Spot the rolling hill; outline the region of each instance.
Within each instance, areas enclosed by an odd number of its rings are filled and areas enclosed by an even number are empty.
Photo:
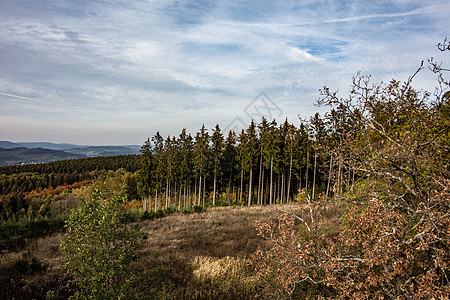
[[[86,157],[83,155],[70,153],[59,150],[55,150],[39,148],[33,148],[18,147],[14,148],[10,148],[6,149],[0,148],[0,166],[27,164],[43,163],[60,160],[76,159]]]
[[[97,146],[83,145],[67,144],[65,143],[59,144],[44,142],[20,142],[0,141],[0,166],[28,164],[43,163],[54,161],[92,157],[107,156],[113,156],[135,154],[139,154],[140,146],[136,145],[116,146]]]

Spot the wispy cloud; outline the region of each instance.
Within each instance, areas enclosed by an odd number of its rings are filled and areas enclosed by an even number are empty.
[[[425,15],[431,12],[436,11],[441,8],[448,8],[448,6],[440,5],[432,5],[434,6],[422,7],[410,11],[390,13],[381,13],[365,15],[346,17],[337,19],[325,20],[319,21],[322,23],[332,23],[349,22],[353,22],[370,19],[390,18],[394,18],[405,17],[415,15]],[[315,24],[310,22],[303,25]]]

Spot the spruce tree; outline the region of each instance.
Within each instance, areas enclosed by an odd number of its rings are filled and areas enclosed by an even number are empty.
[[[221,171],[221,160],[223,155],[224,149],[224,140],[218,123],[213,130],[213,133],[211,139],[211,151],[213,167],[214,184],[213,189],[213,207],[216,203],[216,195],[217,177],[220,176]]]

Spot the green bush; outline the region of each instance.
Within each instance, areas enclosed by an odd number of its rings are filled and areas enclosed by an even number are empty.
[[[158,209],[155,214],[155,218],[161,218],[165,217],[166,214],[164,210],[160,209]]]
[[[144,211],[141,218],[143,219],[141,220],[153,220],[155,217],[155,212],[151,211]]]
[[[136,253],[143,245],[145,234],[137,228],[126,223],[126,212],[118,199],[105,199],[97,191],[91,200],[87,201],[79,208],[73,211],[66,223],[66,234],[61,243],[61,251],[65,256],[65,267],[70,270],[81,290],[76,293],[74,298],[88,299],[107,299],[132,298],[131,285],[133,277],[130,271],[130,263],[136,259]]]
[[[41,220],[35,220],[23,222],[10,222],[0,225],[0,251],[6,250],[11,251],[17,249],[24,248],[29,241],[46,236],[50,235],[61,230],[65,223],[65,217],[58,217],[56,218]]]
[[[178,210],[176,207],[170,206],[166,209],[165,210],[166,214],[171,214],[177,212]]]
[[[43,263],[36,258],[32,257],[30,262],[28,259],[24,258],[20,258],[13,262],[12,269],[13,270],[23,274],[28,274],[39,273],[44,272],[47,268],[47,264]]]
[[[194,212],[199,213],[206,211],[206,210],[203,206],[199,206],[195,205],[193,208]]]

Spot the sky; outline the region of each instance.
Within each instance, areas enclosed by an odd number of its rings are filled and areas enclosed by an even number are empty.
[[[178,135],[184,127],[194,135],[204,123],[209,132],[217,123],[225,133],[230,129],[239,130],[253,119],[258,122],[261,117],[299,124],[299,117],[306,118],[318,111],[322,113],[327,109],[313,105],[320,96],[319,90],[326,85],[344,97],[348,94],[352,78],[359,72],[371,76],[374,83],[394,79],[405,81],[416,71],[421,61],[431,57],[450,65],[450,53],[440,53],[435,46],[450,34],[450,2],[441,0],[359,0],[237,1],[105,0],[99,1],[77,0],[0,0],[0,139],[19,142],[40,141],[89,145],[140,145],[159,130],[163,136]],[[412,86],[432,91],[436,84],[435,75],[425,70],[417,76]]]

